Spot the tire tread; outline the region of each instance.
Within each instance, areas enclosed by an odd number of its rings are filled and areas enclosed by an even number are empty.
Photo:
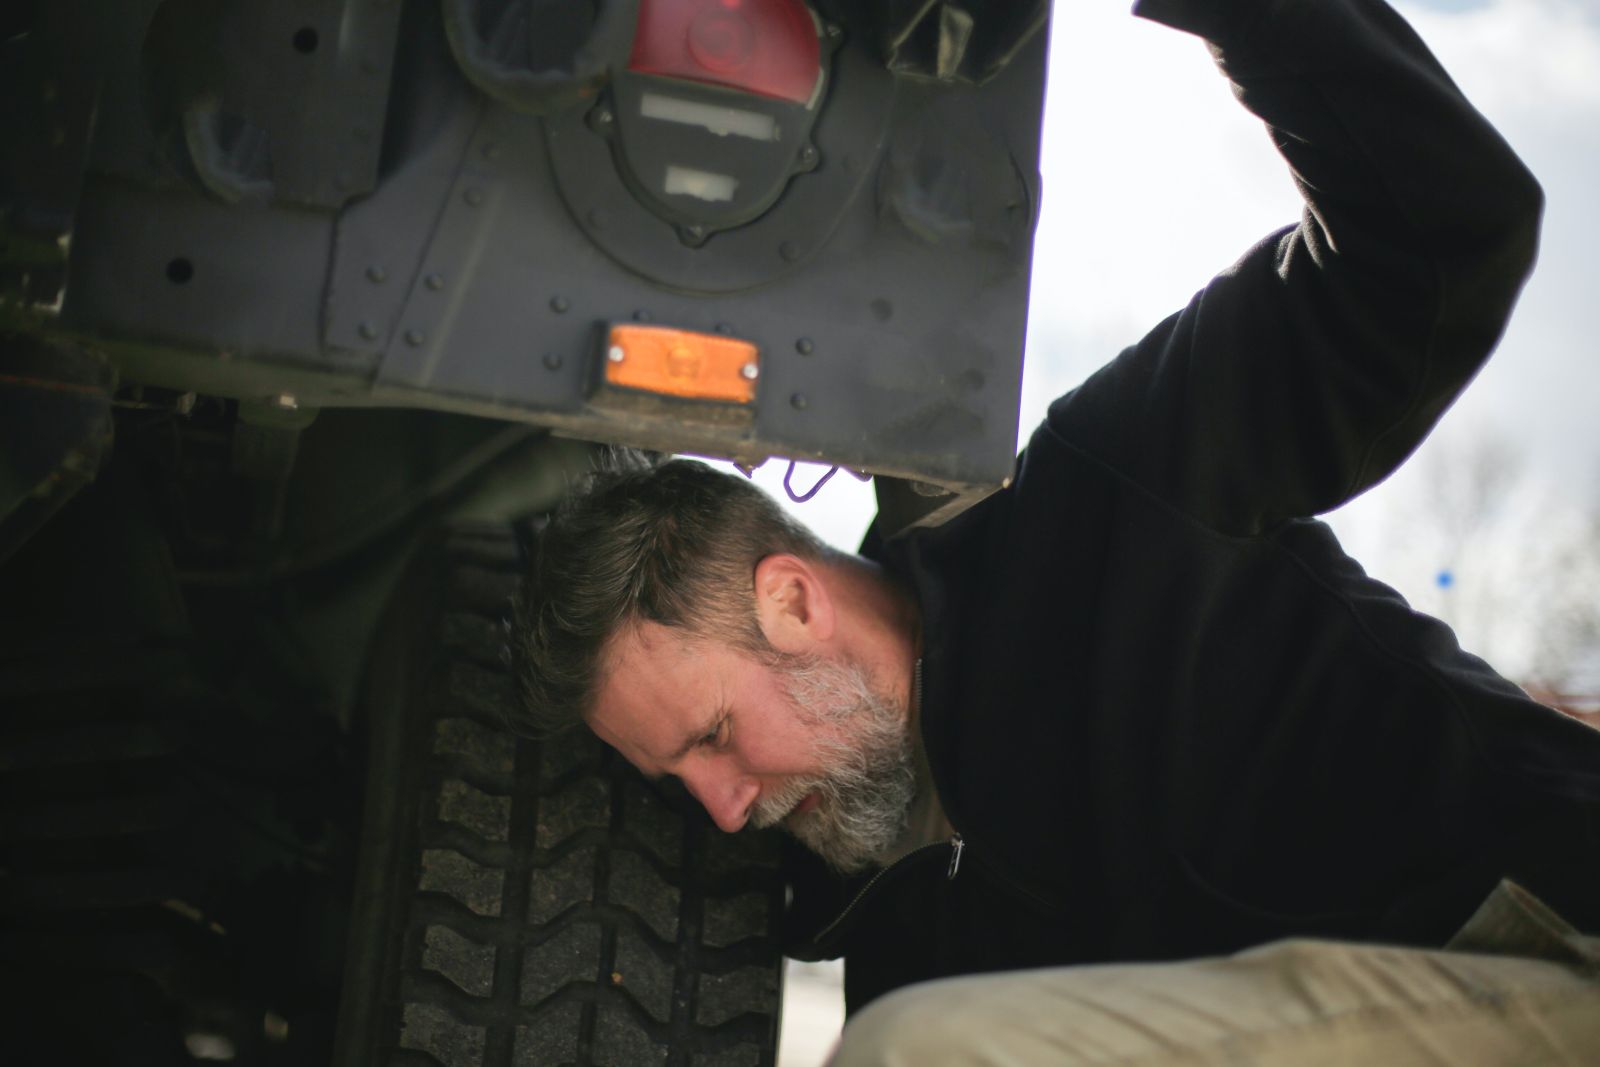
[[[394,780],[415,782],[417,803],[405,806],[414,867],[400,905],[398,961],[381,1060],[393,1066],[431,1062],[450,1067],[753,1065],[771,1067],[775,1059],[781,974],[777,929],[782,903],[775,844],[758,836],[724,840],[698,809],[650,784],[585,732],[538,741],[515,734],[515,688],[500,643],[523,553],[512,529],[476,528],[452,532],[443,543],[438,611],[415,666],[409,767]]]

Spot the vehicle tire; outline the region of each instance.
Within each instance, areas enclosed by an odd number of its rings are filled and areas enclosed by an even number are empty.
[[[774,1064],[781,993],[779,930],[784,902],[777,841],[767,834],[721,835],[693,801],[651,784],[583,729],[541,742],[512,732],[515,693],[503,648],[510,597],[523,566],[518,538],[509,527],[455,530],[422,553],[396,596],[377,639],[364,697],[371,747],[366,810],[335,1064],[441,1064],[447,1067],[576,1065],[718,1067]]]
[[[113,1067],[193,1064],[200,1057],[266,1067],[327,1063],[333,1044],[360,800],[347,758],[349,741],[315,698],[285,676],[264,687],[253,669],[208,658],[191,625],[162,540],[131,468],[115,461],[0,568],[0,1064],[90,1064]]]

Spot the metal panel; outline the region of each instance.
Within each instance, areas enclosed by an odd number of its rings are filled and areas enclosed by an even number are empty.
[[[251,183],[268,186],[261,199],[331,209],[375,187],[401,4],[396,0],[288,0],[272,3],[205,0],[165,0],[153,16],[140,51],[139,84],[156,140],[169,150],[180,150],[208,188],[225,200],[248,199]],[[258,173],[234,175],[251,156]]]
[[[92,181],[85,192],[63,318],[76,330],[121,343],[170,345],[204,354],[203,360],[223,364],[268,356],[310,363],[319,359],[318,321],[333,221],[330,215],[301,211],[230,208],[187,194],[146,190],[111,181]]]
[[[837,203],[806,199],[808,183],[838,176],[850,154],[825,152],[817,174],[797,177],[790,195],[767,218],[694,248],[682,244],[671,226],[642,209],[624,219],[616,242],[602,237],[614,221],[569,193],[583,183],[564,175],[560,200],[548,178],[552,151],[586,162],[594,189],[615,180],[602,138],[571,117],[551,121],[541,139],[536,120],[492,104],[467,145],[386,352],[377,385],[485,402],[487,409],[570,414],[554,424],[565,431],[610,440],[673,439],[668,423],[627,426],[586,405],[598,323],[629,318],[707,332],[722,328],[761,347],[763,404],[749,433],[698,428],[687,408],[677,443],[755,460],[773,454],[812,458],[954,485],[998,484],[1012,468],[1036,182],[1037,123],[1044,54],[1041,37],[982,93],[927,84],[903,85],[893,97],[877,157],[852,162],[870,177],[865,194]],[[408,208],[382,188],[363,209],[374,232],[396,228]],[[793,262],[784,262],[782,233],[813,239]],[[715,291],[741,277],[765,283],[733,292]],[[827,135],[827,117],[818,126],[819,144]]]
[[[26,24],[7,28],[17,33],[0,44],[0,147],[0,313],[11,307],[29,313],[55,314],[60,309],[74,217],[90,145],[94,105],[99,92],[101,39],[83,27],[81,4],[64,3],[27,5],[17,14]]]
[[[750,223],[697,239],[637,202],[617,170],[608,133],[595,127],[597,101],[541,119],[485,97],[466,82],[449,50],[436,4],[409,5],[393,75],[353,73],[390,87],[379,179],[365,198],[336,190],[338,166],[358,158],[364,175],[379,157],[354,155],[342,134],[280,175],[273,149],[274,194],[265,204],[223,203],[217,184],[173,165],[150,108],[121,99],[144,83],[160,19],[201,0],[165,0],[136,62],[112,64],[106,127],[96,134],[96,175],[85,188],[61,326],[97,338],[134,379],[243,397],[271,395],[278,381],[304,405],[381,404],[451,410],[538,423],[572,436],[757,461],[772,455],[819,460],[949,488],[956,507],[1006,480],[1014,462],[1046,45],[1038,34],[983,88],[889,75],[870,30],[840,11],[841,39],[813,135],[815,168],[792,176],[777,203]],[[601,327],[622,320],[747,338],[760,349],[759,395],[754,413],[732,420],[690,400],[621,407],[597,396]],[[217,9],[258,34],[243,51],[257,67],[228,85],[288,86],[302,61],[328,55],[332,79],[293,86],[283,98],[314,109],[309,91],[358,99],[302,121],[280,110],[257,117],[292,131],[291,144],[371,119],[373,100],[343,81],[346,59],[393,41],[393,23],[365,24],[355,5],[235,3]],[[300,52],[295,27],[323,26],[336,10],[353,27]],[[245,159],[234,178],[252,178]]]

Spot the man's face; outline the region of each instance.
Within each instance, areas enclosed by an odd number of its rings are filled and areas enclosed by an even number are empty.
[[[864,868],[900,836],[916,786],[905,710],[877,691],[861,666],[809,657],[784,657],[774,666],[709,640],[696,639],[647,621],[617,636],[589,723],[596,733],[648,776],[678,776],[723,831],[780,824],[835,867],[848,871]]]

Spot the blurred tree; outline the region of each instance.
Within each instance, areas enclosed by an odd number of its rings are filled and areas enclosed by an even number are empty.
[[[1455,629],[1464,647],[1485,658],[1544,702],[1564,704],[1600,725],[1600,511],[1595,495],[1555,489],[1532,477],[1518,448],[1501,435],[1482,429],[1440,441],[1421,457],[1409,486],[1380,518],[1379,554],[1391,579],[1418,609],[1443,618]]]

